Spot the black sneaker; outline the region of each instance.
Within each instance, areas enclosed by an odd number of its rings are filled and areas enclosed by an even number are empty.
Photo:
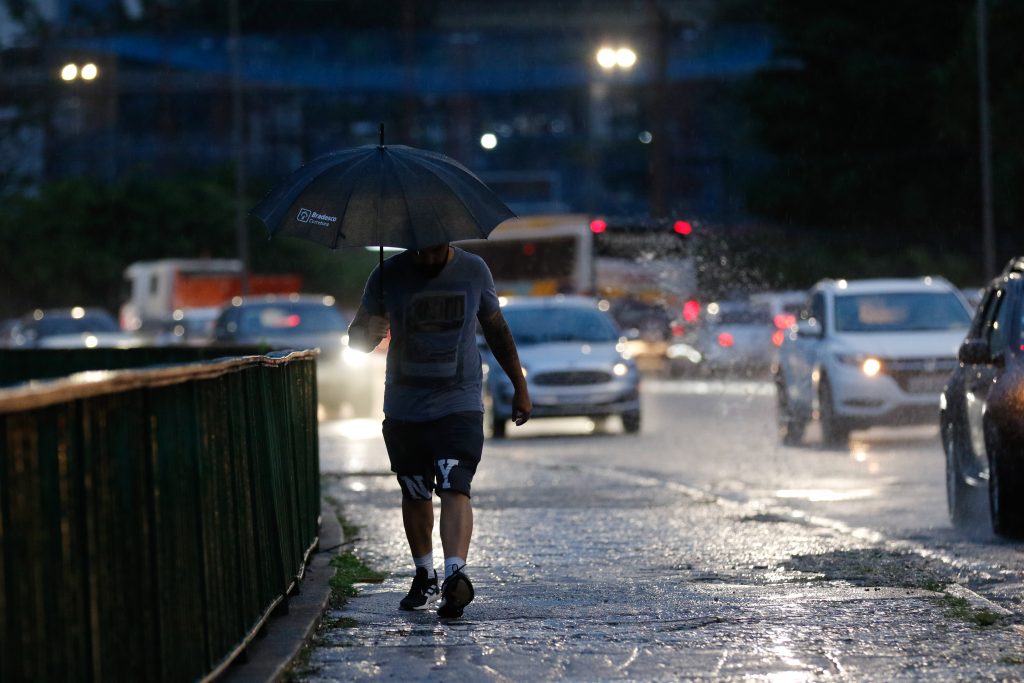
[[[436,573],[428,578],[427,570],[422,567],[418,567],[410,589],[406,597],[400,601],[400,609],[409,611],[424,610],[431,604],[439,599],[440,595]]]
[[[438,609],[438,616],[442,618],[457,618],[462,616],[464,607],[470,603],[475,597],[474,589],[470,580],[460,569],[444,580],[441,589],[441,598]]]

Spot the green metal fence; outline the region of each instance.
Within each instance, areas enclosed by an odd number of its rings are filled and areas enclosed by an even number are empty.
[[[256,355],[264,353],[269,349],[253,346],[146,346],[126,349],[110,348],[41,349],[27,348],[0,348],[0,387],[11,385],[27,381],[62,377],[78,372],[89,370],[138,368],[157,365],[186,363],[228,357]]]
[[[0,390],[0,681],[184,681],[215,677],[241,651],[272,611],[294,587],[317,540],[320,504],[314,351],[228,359],[148,369],[80,373],[67,378]]]

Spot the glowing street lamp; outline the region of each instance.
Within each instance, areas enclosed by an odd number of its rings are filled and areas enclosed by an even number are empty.
[[[96,79],[99,74],[97,65],[93,63],[87,63],[80,68],[76,63],[67,63],[62,68],[60,74],[61,79],[66,82],[74,81],[80,77],[82,80],[89,81]]]
[[[610,46],[602,46],[597,52],[595,56],[596,61],[599,66],[606,71],[610,71],[617,68],[627,70],[632,68],[637,63],[637,53],[632,49],[625,46],[614,48]]]
[[[623,47],[616,50],[616,57],[618,66],[625,69],[630,69],[636,64],[637,58],[635,51],[627,47]]]
[[[493,133],[486,133],[481,136],[480,140],[480,144],[484,149],[491,150],[497,146],[498,142],[497,136]]]

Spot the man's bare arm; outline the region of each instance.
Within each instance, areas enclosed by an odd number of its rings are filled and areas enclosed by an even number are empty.
[[[495,358],[512,383],[515,391],[513,398],[513,419],[518,426],[524,423],[529,419],[532,410],[532,404],[530,400],[527,385],[513,337],[506,321],[499,310],[490,318],[480,320],[482,330],[486,341]]]
[[[360,306],[348,329],[349,346],[355,350],[368,353],[378,346],[389,330],[389,321],[384,317],[372,315]]]

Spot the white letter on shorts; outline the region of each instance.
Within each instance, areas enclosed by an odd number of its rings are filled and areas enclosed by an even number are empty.
[[[423,483],[423,476],[402,476],[401,480],[405,483],[407,491],[412,498],[422,500],[431,500],[431,493]]]
[[[438,467],[442,475],[443,480],[441,488],[448,489],[451,487],[448,477],[453,468],[459,464],[459,460],[452,459],[438,460]]]

